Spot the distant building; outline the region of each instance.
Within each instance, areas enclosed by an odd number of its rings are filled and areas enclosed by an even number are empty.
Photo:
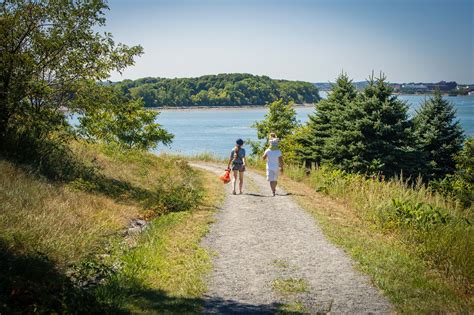
[[[401,88],[405,89],[416,90],[427,90],[428,88],[425,84],[417,83],[418,84],[413,83],[409,83],[407,84],[402,84]]]
[[[429,90],[434,90],[438,89],[441,91],[445,91],[445,92],[457,89],[457,83],[454,81],[447,82],[445,81],[439,81],[441,82],[427,84]]]

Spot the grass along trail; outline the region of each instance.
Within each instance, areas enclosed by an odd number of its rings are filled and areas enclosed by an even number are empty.
[[[252,172],[247,172],[244,195],[230,195],[230,184],[226,188],[229,194],[223,206],[203,243],[213,254],[213,270],[209,280],[204,313],[263,313],[286,312],[315,313],[319,312],[350,313],[391,313],[393,309],[389,302],[371,283],[369,278],[356,271],[350,258],[326,239],[310,214],[301,209],[293,199],[280,188],[277,197],[271,197],[267,182],[262,176]],[[222,173],[222,168],[211,164],[193,162],[192,165],[218,174]]]

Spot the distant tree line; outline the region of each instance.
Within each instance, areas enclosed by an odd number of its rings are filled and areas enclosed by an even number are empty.
[[[292,102],[300,104],[307,103],[314,103],[320,100],[318,89],[311,83],[298,81],[276,80],[272,79],[267,76],[257,76],[249,74],[229,74],[208,75],[195,78],[177,78],[173,79],[161,78],[144,78],[136,80],[125,80],[114,84],[119,90],[133,98],[142,98],[146,107],[181,106],[216,106],[263,105],[281,99],[287,102]]]

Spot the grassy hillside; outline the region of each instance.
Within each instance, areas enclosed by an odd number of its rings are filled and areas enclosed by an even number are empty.
[[[159,292],[163,296],[197,297],[204,289],[204,285],[198,281],[209,265],[207,255],[197,244],[206,231],[214,205],[219,202],[221,188],[218,183],[208,179],[206,174],[192,170],[186,162],[177,158],[155,156],[151,154],[135,151],[124,152],[111,147],[75,143],[72,148],[75,157],[96,175],[79,177],[66,182],[56,182],[48,180],[27,167],[16,165],[6,160],[0,160],[0,270],[8,272],[0,272],[0,313],[35,312],[43,313],[56,312],[128,312],[134,308],[127,300],[133,290]],[[138,234],[127,232],[132,220],[142,219],[150,223],[145,232]],[[159,277],[152,280],[145,274],[157,268],[168,278]],[[158,265],[140,263],[137,257],[140,252],[141,260],[152,255]],[[187,281],[182,271],[184,262],[189,270]],[[118,291],[115,281],[120,278],[120,286],[128,291]],[[138,265],[144,276],[130,270]]]
[[[421,184],[412,186],[400,179],[382,181],[323,168],[313,171],[310,176],[305,176],[305,170],[297,167],[289,167],[286,171],[286,180],[282,180],[286,189],[293,194],[303,207],[312,213],[321,225],[324,232],[336,243],[343,247],[358,263],[358,268],[370,275],[377,286],[383,290],[401,313],[442,313],[446,312],[467,313],[473,310],[474,250],[473,208],[464,209],[456,201],[432,192]]]

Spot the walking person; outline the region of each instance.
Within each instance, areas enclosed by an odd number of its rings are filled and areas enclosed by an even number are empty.
[[[246,153],[244,148],[242,148],[244,142],[241,138],[236,141],[236,146],[232,150],[229,160],[227,168],[232,169],[234,177],[233,186],[233,194],[236,195],[236,184],[238,178],[239,180],[239,193],[242,194],[243,192],[243,183],[246,161]]]
[[[267,181],[269,181],[273,196],[277,195],[276,194],[276,190],[279,171],[283,172],[283,162],[282,153],[279,148],[279,140],[274,133],[270,133],[269,148],[264,152],[263,159],[266,160],[266,167]]]

